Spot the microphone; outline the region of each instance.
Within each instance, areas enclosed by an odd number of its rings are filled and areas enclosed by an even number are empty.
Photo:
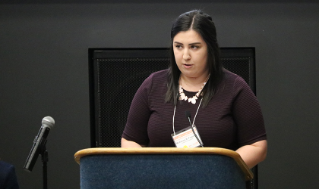
[[[185,115],[187,118],[190,124],[192,130],[195,136],[201,147],[203,147],[202,141],[201,141],[197,135],[197,134],[194,130],[194,126],[191,122],[191,115],[189,111],[185,111]]]
[[[192,127],[191,119],[191,115],[189,111],[185,111],[185,116],[187,117],[190,124]]]
[[[45,145],[47,141],[47,137],[49,133],[50,129],[52,129],[55,124],[55,122],[53,118],[49,116],[47,116],[42,119],[42,126],[41,126],[39,131],[33,142],[33,145],[25,163],[24,168],[26,170],[30,172],[31,172],[35,163],[37,159],[39,154],[42,154],[46,149],[45,150]]]

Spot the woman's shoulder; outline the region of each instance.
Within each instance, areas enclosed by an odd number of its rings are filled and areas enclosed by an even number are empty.
[[[226,69],[224,69],[224,78],[225,82],[230,84],[237,85],[244,85],[244,86],[248,85],[244,79],[240,76],[235,73],[232,72]]]
[[[225,75],[224,80],[225,83],[224,88],[228,89],[225,91],[233,96],[242,95],[249,97],[250,100],[255,94],[254,92],[246,81],[240,76],[228,70],[226,70],[224,71]]]
[[[166,87],[167,75],[168,70],[166,69],[167,70],[162,70],[151,73],[144,81],[141,86],[143,88],[151,89],[155,87],[155,88],[158,87],[162,86],[164,83]]]
[[[149,77],[153,79],[164,79],[165,78],[166,79],[167,78],[168,70],[169,69],[164,69],[166,70],[162,70],[151,73]]]
[[[168,70],[166,69],[164,70],[162,70],[151,73],[145,81],[146,82],[152,85],[157,85],[161,84],[166,83],[167,79]]]

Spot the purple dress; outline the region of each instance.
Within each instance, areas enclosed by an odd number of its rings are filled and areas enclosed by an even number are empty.
[[[196,127],[203,142],[204,147],[219,147],[234,150],[242,146],[254,143],[258,141],[266,139],[266,133],[261,109],[256,97],[247,84],[241,77],[225,69],[225,75],[223,80],[220,84],[216,93],[209,103],[204,109],[202,105],[199,109],[195,122]],[[173,121],[174,107],[173,103],[165,103],[165,95],[167,88],[167,70],[163,70],[151,74],[142,84],[136,93],[131,104],[125,128],[121,137],[149,147],[176,147],[171,136],[173,132]],[[196,105],[185,101],[179,101],[176,107],[174,126],[176,132],[191,125],[185,115],[185,111],[189,111],[192,117],[192,123],[201,98],[196,101]],[[196,92],[183,91],[189,97],[195,96]]]

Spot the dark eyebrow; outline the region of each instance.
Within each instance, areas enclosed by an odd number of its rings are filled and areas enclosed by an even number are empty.
[[[200,42],[197,42],[189,44],[189,45],[193,45],[202,44]]]
[[[193,43],[188,44],[191,45],[202,44],[199,42],[195,42]],[[176,41],[173,43],[181,44],[183,43],[181,43]]]

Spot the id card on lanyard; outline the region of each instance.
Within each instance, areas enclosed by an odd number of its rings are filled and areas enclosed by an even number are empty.
[[[190,126],[171,135],[175,144],[177,148],[193,148],[201,146],[201,140],[196,127],[195,125],[193,128]],[[193,131],[194,129],[194,133]]]
[[[199,134],[195,125],[194,125],[197,114],[200,106],[203,99],[201,99],[196,112],[193,122],[190,126],[177,132],[175,132],[174,122],[175,122],[176,105],[174,106],[173,123],[173,134],[171,134],[173,140],[177,148],[193,148],[201,146],[203,147],[203,144]],[[190,117],[189,120],[190,122]]]

